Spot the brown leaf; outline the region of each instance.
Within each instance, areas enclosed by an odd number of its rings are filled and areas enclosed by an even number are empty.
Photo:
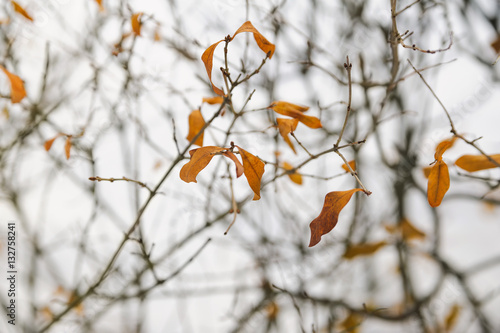
[[[66,140],[64,150],[65,148],[65,154],[67,159],[71,158],[70,157],[70,151],[72,146],[71,137],[72,136],[68,136]]]
[[[201,101],[212,105],[215,104],[222,104],[224,100],[224,97],[220,96],[215,96],[217,97],[204,97]]]
[[[6,69],[2,66],[0,64],[0,69],[6,74],[10,82],[11,88],[11,102],[14,103],[19,103],[26,95],[26,93],[23,82],[18,76],[11,73]]]
[[[460,305],[455,303],[450,310],[447,315],[444,322],[444,326],[445,332],[451,332],[457,321],[459,315],[461,311],[461,309]]]
[[[335,191],[328,193],[325,197],[323,208],[319,216],[310,223],[311,237],[309,247],[314,246],[320,242],[321,236],[328,233],[336,226],[340,212],[347,204],[355,192],[361,191],[363,190],[358,188],[346,191]]]
[[[448,190],[450,185],[450,181],[448,167],[446,163],[442,160],[438,160],[432,167],[428,178],[428,182],[427,195],[429,204],[433,207],[439,206],[444,196]]]
[[[33,22],[33,18],[28,14],[24,8],[19,5],[16,1],[11,1],[11,3],[14,9],[14,11],[18,13],[27,19]]]
[[[217,152],[219,153],[227,149],[215,146],[207,146],[201,148],[195,149],[189,152],[191,156],[190,161],[183,166],[180,171],[180,179],[188,183],[191,182],[197,182],[196,178],[199,172],[203,170],[210,162]]]
[[[309,108],[282,101],[274,101],[268,108],[273,110],[277,113],[297,119],[301,122],[307,126],[311,128],[321,128],[322,125],[319,119],[315,117],[309,116],[302,114],[307,111]]]
[[[259,47],[264,53],[269,54],[269,58],[271,59],[274,53],[275,49],[275,45],[271,43],[261,34],[258,31],[252,24],[250,21],[247,21],[236,31],[231,39],[235,39],[233,38],[238,34],[242,32],[252,32],[255,40],[257,43]]]
[[[434,156],[437,161],[438,161],[442,160],[442,156],[444,152],[448,149],[452,147],[457,138],[458,137],[452,137],[452,138],[445,140],[444,140],[438,144],[435,150],[435,154]]]
[[[190,113],[188,120],[189,124],[189,132],[186,138],[190,143],[196,135],[202,130],[205,125],[205,122],[202,115],[200,110],[195,110]],[[195,141],[194,144],[199,146],[203,146],[203,143],[204,133],[202,132]]]
[[[403,239],[407,240],[418,239],[425,239],[426,235],[425,233],[415,227],[408,219],[404,218],[403,218],[397,226],[387,225],[386,224],[385,228],[390,234],[400,233]]]
[[[348,162],[348,164],[354,172],[356,169],[356,164],[355,160],[352,160]],[[348,166],[344,163],[342,166],[342,167],[345,171],[349,173],[351,172]]]
[[[303,184],[302,183],[302,175],[296,171],[292,172],[294,173],[288,173],[288,177],[289,177],[291,181],[299,185]],[[286,162],[283,162],[283,168],[288,171],[289,170],[293,170],[294,168],[292,165]]]
[[[217,42],[208,47],[203,53],[201,58],[204,64],[211,84],[214,91],[217,95],[224,96],[224,93],[220,88],[216,87],[212,81],[212,77],[213,57],[215,49],[219,43],[223,41],[224,40],[221,40]]]
[[[388,244],[384,241],[379,241],[381,242],[373,243],[351,244],[350,246],[346,248],[345,252],[342,256],[347,259],[351,259],[358,256],[365,256],[374,254],[376,251]]]
[[[244,172],[244,168],[240,161],[237,158],[233,152],[229,151],[225,151],[224,153],[223,151],[223,155],[231,159],[235,164],[236,168],[236,173],[238,179]]]
[[[491,43],[491,46],[497,54],[500,54],[500,35],[498,35],[496,40]]]
[[[289,133],[294,132],[298,124],[298,119],[294,119],[276,118],[277,123],[280,135],[282,136],[285,142],[289,145],[292,150],[296,153],[296,151],[293,144],[290,139],[288,135]]]
[[[143,14],[142,12],[132,14],[131,21],[132,30],[136,35],[141,36],[141,26],[142,28],[141,18]]]
[[[499,167],[491,161],[484,155],[464,155],[456,160],[455,165],[469,172],[472,172]],[[500,154],[496,154],[494,155],[489,155],[493,160],[500,164]]]
[[[355,333],[359,333],[363,317],[359,314],[354,312],[350,312],[348,316],[341,322],[339,324],[339,329],[343,332]]]
[[[264,163],[260,159],[253,155],[249,153],[240,147],[236,146],[242,158],[243,163],[244,173],[250,186],[254,193],[254,197],[253,200],[260,200],[260,193],[261,179],[264,172]]]

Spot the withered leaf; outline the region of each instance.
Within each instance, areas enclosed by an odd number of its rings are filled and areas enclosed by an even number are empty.
[[[180,178],[187,183],[192,182],[197,182],[196,178],[199,172],[203,170],[210,162],[217,152],[219,153],[227,149],[215,146],[206,146],[190,151],[191,157],[190,161],[183,166],[180,171]]]
[[[201,101],[212,105],[215,104],[222,104],[224,101],[224,97],[220,96],[215,96],[217,97],[204,97]]]
[[[356,172],[356,164],[355,160],[352,160],[348,162],[348,164],[354,172],[355,170]],[[344,163],[342,166],[342,167],[345,171],[349,173],[351,172],[348,166]]]
[[[438,160],[432,167],[428,178],[428,182],[427,195],[429,204],[433,207],[438,207],[441,203],[444,196],[448,190],[450,185],[450,181],[448,167],[446,163],[442,160]]]
[[[353,312],[349,312],[349,315],[345,318],[339,324],[339,329],[343,332],[355,333],[359,333],[361,324],[362,322],[363,316],[357,313]]]
[[[280,134],[283,138],[285,142],[289,145],[292,150],[296,153],[296,151],[293,144],[290,139],[288,135],[289,133],[294,132],[298,124],[298,119],[294,119],[276,118],[277,123],[279,132]]]
[[[260,193],[261,179],[264,172],[264,163],[260,159],[238,146],[236,146],[242,158],[245,177],[246,177],[249,184],[254,193],[253,200],[260,200]]]
[[[188,120],[189,124],[189,132],[186,138],[187,140],[191,142],[198,133],[202,130],[205,125],[205,122],[202,115],[200,110],[195,110],[190,113]],[[194,144],[199,146],[203,146],[203,143],[204,133],[202,132],[195,141]]]
[[[331,192],[326,195],[322,210],[319,216],[310,223],[311,237],[309,247],[314,246],[320,242],[322,236],[328,233],[336,226],[340,212],[350,200],[353,194],[356,192],[362,191],[363,190],[358,188],[346,191],[335,191]]]
[[[142,12],[132,14],[131,21],[132,30],[136,35],[141,36],[141,26],[142,28],[141,18],[143,14]]]
[[[297,119],[305,125],[311,128],[321,128],[322,124],[318,118],[311,116],[307,116],[302,113],[306,112],[309,108],[307,107],[301,106],[286,102],[282,101],[275,101],[268,107],[277,113],[283,115],[291,117]]]
[[[6,69],[2,66],[0,64],[0,69],[6,74],[9,80],[11,87],[11,102],[14,103],[18,103],[26,96],[26,92],[25,90],[23,81],[16,75],[11,73]]]
[[[371,255],[378,251],[381,248],[387,245],[388,244],[384,241],[379,241],[381,242],[372,243],[352,244],[347,247],[344,254],[343,255],[344,258],[349,259],[356,258],[354,257],[360,256],[364,256]]]
[[[302,175],[296,171],[292,172],[294,173],[288,173],[288,177],[289,177],[291,181],[299,185],[303,184],[302,183]],[[283,169],[287,170],[293,170],[294,168],[292,165],[286,162],[283,162]]]
[[[461,311],[461,307],[460,305],[455,303],[450,310],[446,316],[444,322],[444,326],[445,332],[451,332],[455,325],[458,319],[459,315]]]
[[[48,151],[50,150],[53,144],[53,142],[61,135],[58,135],[56,136],[51,139],[45,141],[44,146],[45,150]]]
[[[105,9],[102,3],[102,0],[96,0],[94,1],[98,4],[99,8],[99,11],[103,12],[104,10],[105,12]]]
[[[452,137],[452,138],[444,140],[438,144],[435,150],[435,154],[434,156],[437,161],[438,161],[442,160],[442,156],[445,151],[452,147],[455,142],[457,139],[457,137]]]
[[[236,168],[236,173],[238,179],[244,172],[244,168],[240,161],[237,158],[233,152],[229,151],[225,151],[224,153],[223,151],[223,155],[231,159],[235,164]]]
[[[407,240],[418,239],[425,239],[426,235],[425,233],[414,226],[407,218],[403,218],[397,226],[387,225],[385,227],[387,231],[392,234],[400,233],[403,239]]]
[[[34,21],[32,17],[26,12],[26,10],[15,1],[11,1],[11,3],[14,9],[14,11],[18,13],[30,21]]]
[[[497,54],[500,54],[500,35],[498,36],[497,36],[496,40],[491,43],[491,46]]]
[[[491,161],[484,155],[464,155],[456,160],[455,165],[469,172],[472,172],[489,169],[499,167]],[[489,155],[493,160],[500,164],[500,154],[496,154],[494,155]]]
[[[224,40],[221,40],[217,42],[208,47],[203,53],[201,58],[204,64],[213,90],[217,95],[224,96],[224,92],[219,88],[215,86],[212,80],[213,57],[215,49],[219,43],[223,41]]]
[[[430,172],[432,168],[432,166],[425,166],[427,167],[423,167],[422,170],[424,174],[425,178],[428,178],[430,174]]]
[[[255,40],[257,43],[259,47],[264,53],[269,54],[269,58],[272,58],[273,55],[275,50],[275,45],[271,43],[261,34],[258,31],[252,24],[250,21],[247,21],[235,32],[232,38],[233,39],[238,34],[242,32],[252,32]]]
[[[70,157],[70,151],[72,146],[71,137],[72,136],[68,136],[66,140],[64,150],[65,148],[65,154],[67,159],[71,158]]]

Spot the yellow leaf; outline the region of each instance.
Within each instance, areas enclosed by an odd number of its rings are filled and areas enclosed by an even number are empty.
[[[183,166],[180,171],[180,178],[187,183],[192,182],[197,182],[196,178],[199,172],[203,170],[210,162],[215,155],[216,154],[226,150],[227,149],[215,146],[208,146],[196,149],[189,152],[191,156],[190,161]]]
[[[141,35],[141,28],[142,24],[141,22],[141,18],[143,14],[144,13],[140,12],[132,15],[131,19],[131,23],[132,29],[135,34],[139,36]]]
[[[427,195],[429,204],[433,207],[439,206],[444,196],[448,190],[450,185],[450,181],[448,167],[446,163],[442,160],[438,160],[432,167],[428,178],[428,182]]]
[[[294,132],[298,124],[298,119],[294,119],[276,118],[277,123],[279,132],[280,134],[283,138],[285,142],[289,145],[292,150],[296,153],[296,151],[293,144],[290,139],[288,135],[289,133]]]
[[[71,158],[70,157],[70,152],[72,144],[71,141],[71,136],[68,136],[66,140],[64,150],[65,148],[65,154],[67,159]]]
[[[27,19],[33,22],[33,18],[28,14],[24,8],[20,6],[17,2],[13,1],[11,1],[11,3],[14,9],[14,11],[18,13]]]
[[[435,159],[439,161],[442,160],[442,156],[444,152],[448,149],[452,147],[457,138],[458,137],[452,137],[452,138],[445,140],[444,140],[438,144],[435,151],[435,156],[434,154]]]
[[[408,219],[404,218],[403,218],[400,225],[403,238],[407,240],[414,239],[425,239],[426,235],[425,233],[415,227]]]
[[[203,53],[201,58],[205,66],[212,88],[217,95],[224,96],[224,92],[219,88],[215,86],[212,80],[213,57],[215,49],[219,43],[223,41],[224,40],[221,40],[217,42],[208,47]]]
[[[26,93],[23,82],[18,76],[13,74],[8,71],[2,66],[0,64],[0,69],[6,74],[10,82],[11,88],[11,102],[14,103],[19,103],[26,95]]]
[[[305,125],[311,128],[321,128],[322,125],[319,119],[315,117],[309,116],[302,114],[307,111],[309,108],[282,101],[275,101],[268,107],[276,112],[276,113],[294,118],[301,122]]]
[[[195,110],[190,113],[188,120],[189,124],[189,132],[186,138],[187,140],[191,142],[196,135],[202,130],[205,125],[205,122],[202,115],[200,110]],[[195,141],[194,144],[199,146],[203,146],[203,143],[204,133],[202,132]]]
[[[331,192],[326,195],[322,210],[319,216],[310,223],[311,237],[309,247],[314,246],[320,242],[322,236],[328,233],[336,226],[340,212],[347,204],[350,200],[353,194],[356,192],[362,191],[363,190],[358,188],[346,191],[337,191]]]
[[[252,32],[255,40],[257,43],[259,47],[264,53],[269,54],[269,58],[271,59],[274,53],[275,49],[275,45],[271,43],[261,34],[258,31],[252,24],[250,21],[247,21],[236,31],[231,39],[235,39],[233,38],[238,34],[242,32]]]
[[[461,306],[455,303],[450,310],[446,317],[444,322],[444,326],[445,332],[451,332],[457,321],[459,315],[461,311]]]
[[[280,309],[278,305],[274,302],[271,302],[266,308],[267,316],[269,320],[274,321],[276,318],[278,314]]]
[[[388,244],[384,241],[382,241],[375,243],[371,243],[353,244],[346,248],[345,252],[342,256],[347,259],[351,259],[358,256],[365,256],[374,254],[376,251]]]
[[[456,160],[455,165],[469,172],[473,172],[487,169],[496,168],[499,166],[489,160],[486,156],[482,155],[464,155]],[[496,154],[494,155],[489,155],[491,159],[500,164],[500,154]]]
[[[240,161],[237,158],[233,152],[229,151],[224,151],[226,152],[221,153],[225,156],[231,159],[235,164],[236,168],[236,172],[237,178],[241,176],[244,172],[244,168]]]
[[[4,105],[3,110],[2,108],[2,113],[4,117],[8,120],[10,117],[10,113],[8,108],[7,105]]]
[[[356,164],[355,160],[351,160],[353,161],[349,161],[348,164],[354,172],[356,169]],[[348,166],[344,163],[342,166],[342,167],[345,171],[350,173],[351,172]]]
[[[204,97],[201,101],[212,105],[215,104],[222,104],[224,100],[224,97],[220,96],[215,96],[217,97]]]
[[[254,197],[253,200],[260,200],[260,193],[261,179],[264,172],[264,163],[260,159],[238,146],[236,146],[242,158],[245,177],[246,177],[249,184],[254,193]]]
[[[289,177],[291,181],[299,185],[303,184],[302,183],[302,178],[301,174],[295,171],[292,173],[288,173],[288,177]],[[286,162],[283,162],[283,168],[288,171],[289,170],[293,170],[294,168],[292,165]]]

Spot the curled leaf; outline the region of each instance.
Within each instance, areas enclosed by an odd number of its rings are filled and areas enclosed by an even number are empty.
[[[302,175],[296,171],[291,172],[293,173],[288,173],[288,177],[289,177],[291,181],[299,185],[303,184],[302,183]],[[294,167],[290,164],[286,162],[283,162],[283,168],[288,171],[294,169]]]
[[[456,160],[455,165],[469,172],[472,172],[489,169],[499,167],[484,155],[464,155]],[[493,160],[500,164],[500,154],[493,155],[488,156]]]
[[[187,183],[192,182],[197,182],[196,179],[198,173],[202,171],[210,162],[217,152],[219,153],[227,149],[215,146],[207,146],[200,148],[196,149],[189,152],[191,156],[190,161],[183,166],[180,171],[180,178]]]
[[[429,204],[433,207],[438,207],[441,203],[444,196],[448,190],[450,185],[450,181],[448,167],[446,163],[442,160],[438,160],[432,167],[428,178],[428,182],[427,195]]]
[[[224,40],[221,40],[217,42],[208,47],[203,53],[201,58],[204,64],[213,90],[217,95],[224,96],[224,92],[219,88],[215,86],[212,80],[213,57],[215,49],[219,43],[223,41]]]
[[[195,110],[190,113],[188,120],[189,124],[189,132],[186,138],[187,140],[191,142],[198,133],[202,130],[205,125],[205,122],[202,115],[200,110]],[[194,144],[199,146],[203,146],[203,143],[204,133],[202,132],[195,141]]]
[[[26,95],[26,93],[23,82],[18,76],[11,73],[6,69],[2,66],[0,64],[0,69],[6,74],[10,82],[11,88],[11,102],[14,103],[19,103]]]
[[[141,26],[142,28],[141,18],[143,14],[144,13],[140,12],[132,15],[131,20],[132,31],[138,36],[142,35],[141,34]]]
[[[280,134],[283,138],[285,142],[289,145],[292,150],[296,153],[296,151],[293,144],[290,139],[288,135],[289,133],[294,132],[298,124],[298,119],[294,119],[276,118],[277,123],[279,132]]]
[[[68,136],[66,140],[64,150],[65,148],[65,155],[68,160],[70,157],[70,151],[72,146],[71,137],[72,136]]]
[[[275,101],[268,107],[277,113],[283,115],[291,117],[297,119],[305,125],[311,128],[321,128],[322,125],[319,119],[315,117],[309,116],[302,114],[310,108],[282,101]]]
[[[344,255],[343,253],[343,257],[347,259],[351,259],[358,256],[366,256],[371,255],[378,251],[381,248],[387,245],[388,244],[384,241],[379,241],[381,242],[373,243],[351,244],[346,249]]]
[[[253,200],[260,200],[260,193],[261,179],[264,172],[264,163],[260,159],[253,155],[249,153],[240,147],[236,146],[242,158],[245,177],[246,177],[249,184],[254,193],[254,197]]]
[[[348,164],[353,171],[357,170],[356,169],[356,164],[355,160],[352,160],[348,162]],[[349,173],[351,172],[348,166],[344,163],[342,166],[342,167],[345,171]]]
[[[26,10],[15,1],[11,1],[11,3],[14,9],[14,11],[18,13],[30,21],[34,22],[33,21],[33,19],[26,11]]]
[[[452,137],[452,138],[445,140],[444,140],[438,144],[436,148],[434,158],[438,161],[442,160],[442,156],[445,151],[452,147],[455,142],[457,138],[458,137]]]
[[[320,242],[322,236],[328,233],[336,226],[340,212],[347,204],[350,200],[353,194],[356,192],[362,191],[363,190],[358,188],[346,191],[335,191],[331,192],[326,195],[322,210],[319,216],[310,223],[311,237],[309,247],[314,246]]]
[[[215,104],[222,104],[224,100],[224,97],[220,96],[215,96],[217,97],[204,97],[201,101],[212,105]]]
[[[275,49],[275,45],[271,43],[254,27],[250,21],[247,21],[235,32],[232,38],[233,39],[238,34],[242,32],[252,32],[255,40],[257,43],[259,47],[264,53],[269,54],[269,58],[271,59],[274,53]]]
[[[233,152],[229,151],[225,151],[225,152],[221,153],[225,156],[231,159],[235,164],[236,168],[236,173],[238,179],[244,172],[244,168],[240,161],[237,158]]]

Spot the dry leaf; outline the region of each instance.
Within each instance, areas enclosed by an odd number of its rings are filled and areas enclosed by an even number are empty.
[[[287,116],[297,119],[305,125],[311,128],[321,128],[322,125],[319,119],[315,117],[309,116],[302,114],[307,111],[309,108],[282,101],[275,101],[268,107],[276,112],[276,113]]]
[[[416,239],[425,239],[426,235],[425,233],[418,229],[407,219],[403,218],[400,223],[396,226],[392,225],[385,225],[385,229],[392,234],[400,233],[403,239],[407,240]]]
[[[157,42],[161,40],[160,28],[160,25],[158,24],[155,29],[154,31],[154,35],[153,39],[156,43]]]
[[[217,42],[208,47],[203,53],[201,58],[204,64],[213,90],[217,95],[224,96],[224,92],[219,88],[215,86],[212,80],[213,57],[215,49],[219,43],[223,41],[224,40],[221,40]]]
[[[365,256],[374,254],[376,251],[388,244],[384,241],[379,241],[381,242],[373,243],[351,244],[350,246],[346,248],[345,252],[342,256],[347,259],[351,259],[358,256]]]
[[[10,82],[11,88],[11,102],[14,103],[19,103],[26,95],[26,93],[23,82],[18,76],[11,73],[2,66],[0,64],[0,69],[6,74]]]
[[[322,236],[328,233],[336,226],[340,212],[349,201],[354,193],[363,190],[358,188],[346,191],[337,191],[331,192],[326,195],[322,210],[319,216],[310,223],[311,237],[309,247],[314,246],[320,242]]]
[[[350,312],[348,316],[341,322],[339,324],[339,329],[343,331],[341,332],[357,333],[360,331],[359,329],[362,322],[362,318],[363,318],[361,315],[354,312]]]
[[[201,148],[195,149],[189,152],[191,156],[190,161],[183,166],[180,171],[180,178],[187,183],[192,182],[197,182],[196,178],[199,172],[203,170],[210,162],[216,153],[219,153],[227,149],[215,146],[207,146]]]
[[[450,181],[448,167],[446,163],[442,160],[438,160],[432,167],[428,178],[428,182],[427,195],[429,204],[433,207],[439,206],[444,196],[448,190],[450,185]]]
[[[291,181],[299,185],[303,184],[302,183],[302,175],[299,173],[295,171],[292,173],[288,173],[288,177],[292,180]],[[288,171],[289,170],[293,170],[294,168],[292,165],[286,162],[283,162],[283,168]]]
[[[33,18],[28,14],[24,8],[20,6],[17,2],[13,1],[11,1],[11,3],[14,9],[14,11],[20,14],[27,19],[33,22]]]
[[[131,18],[131,23],[132,29],[135,34],[139,36],[141,35],[141,28],[142,24],[141,21],[140,21],[143,14],[142,12],[138,12],[140,13],[133,14]]]
[[[238,179],[244,172],[244,168],[240,161],[237,158],[233,152],[229,151],[225,151],[225,152],[221,153],[225,156],[231,159],[235,164],[236,168],[236,173]]]
[[[422,170],[424,174],[425,178],[428,178],[430,174],[432,167],[433,166],[426,166],[428,167],[423,167]]]
[[[253,155],[249,153],[240,147],[236,146],[242,158],[243,163],[244,173],[250,186],[254,193],[254,197],[253,200],[260,200],[260,191],[261,179],[264,172],[264,163],[260,159]]]
[[[200,110],[195,110],[190,113],[188,120],[189,124],[189,132],[186,138],[190,143],[196,135],[202,130],[205,125],[205,122],[202,115]],[[199,146],[203,146],[203,143],[204,133],[202,132],[195,141],[194,144]]]
[[[280,309],[278,305],[274,302],[271,302],[270,304],[266,306],[266,308],[267,316],[268,320],[273,321],[275,320],[278,314]]]
[[[444,322],[444,326],[445,332],[451,332],[457,321],[459,315],[461,311],[461,309],[460,305],[455,303],[450,310],[446,317]]]
[[[105,9],[102,4],[102,0],[95,0],[95,1],[98,5],[99,6],[99,10],[100,12],[104,12],[105,10]]]
[[[2,110],[2,114],[7,120],[10,119],[10,114],[9,109],[6,104],[5,106],[4,104],[4,106]]]
[[[54,316],[54,315],[48,306],[44,306],[44,307],[39,310],[39,311],[43,318],[45,318],[47,320],[52,320]]]
[[[71,158],[70,157],[70,151],[72,146],[71,137],[72,136],[68,136],[66,140],[64,150],[65,148],[65,154],[67,159]]]
[[[472,172],[499,167],[491,161],[484,155],[464,155],[456,160],[455,165],[469,172]],[[495,161],[500,164],[500,154],[497,154],[489,156]]]
[[[491,43],[491,46],[497,54],[500,54],[500,35],[499,35],[496,40]]]
[[[84,309],[83,304],[81,301],[79,304],[74,307],[75,312],[80,316],[83,316],[84,312]],[[73,291],[69,297],[68,302],[66,303],[70,304],[79,298]]]
[[[298,119],[294,119],[276,118],[277,123],[280,135],[282,136],[285,142],[289,145],[292,150],[296,153],[296,151],[293,144],[290,139],[288,135],[289,133],[294,132],[298,124]]]
[[[254,38],[257,43],[259,47],[264,53],[269,54],[269,58],[271,59],[274,53],[275,49],[275,45],[271,43],[261,34],[258,31],[252,24],[250,21],[247,21],[237,30],[231,39],[235,39],[233,38],[238,34],[242,32],[252,32],[254,36]]]
[[[215,104],[222,104],[224,101],[224,97],[220,96],[215,96],[217,97],[204,97],[201,101],[212,105]]]
[[[52,146],[54,141],[56,141],[54,140],[60,136],[58,135],[53,138],[46,141],[45,140],[44,147],[46,151],[49,151],[50,150]]]
[[[442,156],[444,152],[448,149],[452,147],[457,138],[458,137],[453,137],[450,139],[444,140],[438,144],[435,150],[435,154],[434,156],[437,161],[438,161],[442,160]]]
[[[348,164],[354,172],[356,169],[356,164],[355,160],[352,160],[348,162]],[[351,172],[348,166],[344,163],[342,166],[342,167],[345,171],[350,173]]]

